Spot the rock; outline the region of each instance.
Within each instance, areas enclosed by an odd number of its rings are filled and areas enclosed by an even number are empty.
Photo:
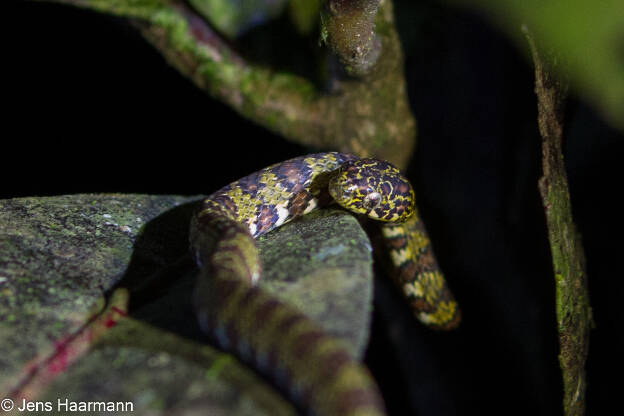
[[[17,385],[31,364],[50,355],[59,341],[80,330],[103,295],[120,286],[130,288],[130,316],[106,332],[94,349],[64,371],[51,383],[42,396],[52,400],[67,397],[71,400],[131,401],[139,414],[199,413],[208,409],[215,414],[290,414],[294,410],[258,376],[231,356],[209,346],[197,327],[190,302],[196,271],[188,254],[188,223],[198,197],[129,195],[73,195],[41,198],[24,198],[0,201],[0,330],[3,335],[0,345],[0,391],[8,393]],[[262,237],[258,242],[264,269],[261,283],[278,296],[294,304],[333,333],[344,338],[355,356],[362,357],[369,333],[372,289],[372,261],[369,241],[354,217],[337,208],[310,214]]]

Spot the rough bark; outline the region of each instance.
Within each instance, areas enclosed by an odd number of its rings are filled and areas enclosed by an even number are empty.
[[[563,113],[567,88],[567,80],[555,77],[554,67],[562,64],[555,53],[549,53],[539,48],[528,28],[524,25],[522,29],[530,45],[535,67],[535,91],[537,96],[539,129],[542,139],[542,164],[543,174],[539,181],[539,189],[544,207],[552,257],[556,289],[556,313],[558,324],[560,351],[559,360],[562,373],[564,390],[563,401],[565,416],[580,416],[584,414],[586,381],[585,364],[588,353],[591,318],[584,253],[580,235],[573,220],[562,149],[563,137]]]
[[[381,43],[374,30],[376,16],[380,0],[327,0],[323,9],[321,34],[322,38],[336,54],[348,73],[354,75],[366,75],[376,63],[381,51]]]

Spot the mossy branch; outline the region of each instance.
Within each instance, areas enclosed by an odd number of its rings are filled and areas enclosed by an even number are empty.
[[[584,415],[586,382],[585,365],[588,352],[591,318],[584,253],[580,236],[573,221],[566,174],[562,152],[563,126],[563,111],[567,89],[567,80],[554,77],[554,68],[562,64],[555,53],[546,53],[537,46],[533,36],[525,24],[522,29],[530,45],[535,67],[535,91],[537,96],[539,129],[542,139],[542,157],[543,175],[539,181],[539,189],[544,206],[553,263],[556,288],[556,314],[558,323],[560,350],[559,360],[562,372],[564,390],[563,403],[565,416],[580,416]]]
[[[336,80],[332,94],[321,91],[309,80],[291,73],[279,72],[266,67],[250,63],[236,53],[230,45],[222,40],[206,21],[180,0],[43,0],[74,5],[129,18],[141,32],[167,59],[173,66],[213,97],[224,102],[244,116],[292,141],[319,149],[330,149],[355,153],[361,156],[378,156],[405,168],[415,141],[415,122],[409,109],[403,72],[402,50],[394,25],[391,0],[380,1],[377,13],[377,0],[374,7],[365,7],[367,27],[375,23],[378,60],[375,65],[369,68],[365,78]]]

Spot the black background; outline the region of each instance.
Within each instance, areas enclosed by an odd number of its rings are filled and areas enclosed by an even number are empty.
[[[392,414],[448,415],[461,414],[561,414],[561,386],[557,358],[558,349],[554,308],[554,288],[544,219],[536,186],[541,167],[531,62],[514,45],[477,15],[427,2],[413,2],[395,1],[399,26],[406,53],[406,72],[412,108],[418,122],[418,147],[408,171],[417,191],[418,204],[430,232],[438,257],[465,315],[461,328],[453,333],[436,333],[416,325],[396,294],[381,281],[377,283],[375,321],[367,360],[381,385]],[[123,20],[69,7],[13,1],[3,2],[2,117],[2,197],[112,192],[167,194],[206,194],[237,178],[269,164],[310,151],[288,142],[249,122],[200,91],[174,70]],[[565,150],[574,214],[585,244],[591,299],[596,327],[592,332],[588,365],[588,414],[601,414],[618,405],[622,386],[621,300],[624,295],[619,257],[622,249],[621,159],[624,155],[624,137],[606,125],[586,104],[571,96],[566,115]],[[260,33],[249,34],[240,43],[251,53],[258,52]],[[300,41],[296,36],[278,37],[282,28],[269,34],[277,45],[285,39]]]

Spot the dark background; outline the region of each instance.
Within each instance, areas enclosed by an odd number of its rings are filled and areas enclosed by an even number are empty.
[[[561,391],[551,263],[537,183],[541,168],[532,67],[526,56],[478,15],[428,2],[396,1],[399,28],[406,52],[406,71],[412,108],[418,122],[418,147],[408,171],[417,191],[418,204],[430,232],[438,257],[465,316],[460,330],[438,334],[415,324],[395,292],[382,280],[377,281],[375,317],[367,360],[379,381],[392,414],[446,415],[481,414],[560,415]],[[123,20],[68,7],[13,1],[3,2],[2,117],[2,197],[112,192],[187,194],[207,193],[258,168],[310,151],[292,144],[243,119],[223,105],[209,98],[176,72]],[[612,407],[618,408],[622,385],[622,272],[620,266],[623,232],[620,161],[624,155],[624,137],[606,125],[586,104],[572,96],[566,112],[565,150],[574,214],[585,244],[591,299],[596,327],[592,332],[588,365],[588,414],[603,414]],[[276,29],[252,32],[241,40],[242,47],[257,54],[261,36],[272,36],[275,43],[302,40],[279,32],[291,30],[282,21]]]

